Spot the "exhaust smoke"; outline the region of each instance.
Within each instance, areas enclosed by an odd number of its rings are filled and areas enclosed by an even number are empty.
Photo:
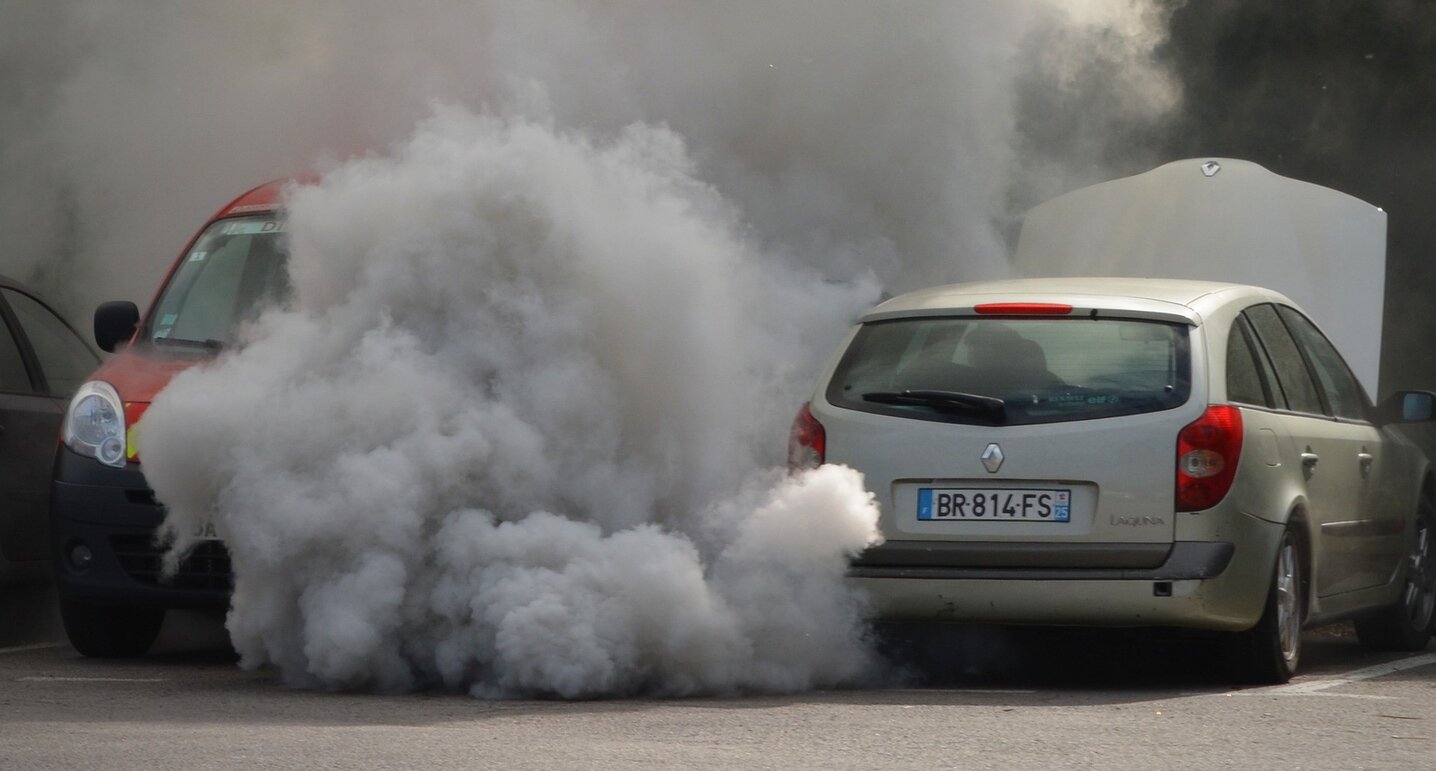
[[[1078,184],[1036,184],[1064,163],[1012,141],[1074,113],[1104,115],[1100,136],[1132,111],[1150,115],[1144,78],[1127,85],[1112,72],[1156,72],[1147,57],[1161,23],[1142,0],[965,4],[912,0],[893,3],[595,3],[578,0],[536,3],[423,0],[400,9],[380,1],[222,4],[150,3],[136,8],[95,0],[6,4],[0,39],[0,129],[0,225],[11,235],[0,268],[52,297],[74,319],[85,320],[99,301],[130,298],[143,305],[195,224],[243,188],[400,142],[437,103],[479,106],[539,102],[559,126],[608,137],[634,122],[668,126],[686,139],[703,178],[736,203],[763,246],[840,281],[873,271],[893,293],[929,284],[1005,274],[1005,226],[1016,212]],[[1070,105],[1073,76],[1093,72],[1127,97],[1096,107]],[[1031,87],[1031,77],[1058,84],[1054,93]]]
[[[1142,0],[966,5],[939,2],[659,4],[425,2],[399,10],[378,2],[120,8],[87,0],[23,8],[26,22],[0,32],[4,99],[0,219],[15,236],[6,271],[28,280],[81,320],[99,300],[149,297],[176,248],[207,212],[245,186],[316,166],[330,169],[318,185],[294,191],[291,214],[293,304],[266,314],[244,332],[245,346],[174,380],[137,427],[147,477],[169,509],[174,561],[210,519],[229,545],[239,577],[228,627],[246,666],[276,665],[290,682],[328,688],[454,688],[484,696],[781,691],[853,682],[872,667],[858,599],[841,586],[846,556],[875,538],[875,512],[854,472],[829,467],[791,480],[779,471],[784,431],[825,356],[856,313],[886,291],[1004,275],[1012,215],[1093,172],[1088,158],[1055,158],[1012,143],[1070,107],[1070,78],[1091,72],[1148,73],[1114,85],[1100,123],[1073,134],[1104,136],[1127,115],[1154,121],[1171,103],[1170,85],[1150,65],[1165,19]],[[385,145],[390,153],[334,162]]]
[[[232,550],[237,579],[228,627],[245,666],[275,663],[290,682],[336,688],[463,687],[485,696],[782,691],[848,683],[872,669],[858,599],[841,585],[846,558],[876,539],[876,507],[855,471],[829,467],[794,478],[773,470],[792,400],[816,363],[811,352],[877,296],[876,282],[832,283],[768,256],[747,236],[732,206],[696,178],[682,143],[670,130],[636,125],[604,145],[536,121],[445,110],[389,157],[353,161],[291,196],[293,307],[270,311],[247,330],[247,345],[210,366],[182,373],[157,399],[137,431],[147,477],[170,511],[166,526],[180,554],[209,519]]]

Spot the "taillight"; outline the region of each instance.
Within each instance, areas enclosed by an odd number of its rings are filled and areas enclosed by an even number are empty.
[[[1197,511],[1213,507],[1226,496],[1232,484],[1240,457],[1243,438],[1243,428],[1240,409],[1227,405],[1215,405],[1209,407],[1201,418],[1185,427],[1178,436],[1176,486],[1176,511]]]
[[[804,403],[800,409],[792,424],[788,446],[788,465],[790,472],[794,472],[819,467],[825,460],[825,429],[812,415],[808,403]]]

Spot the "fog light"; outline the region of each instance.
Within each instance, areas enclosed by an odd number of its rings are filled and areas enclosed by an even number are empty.
[[[111,437],[104,440],[99,446],[96,457],[103,463],[113,466],[123,466],[125,446],[118,438]]]
[[[77,543],[70,548],[69,555],[69,560],[74,567],[78,569],[83,569],[87,567],[93,559],[93,554],[91,549],[84,543]]]

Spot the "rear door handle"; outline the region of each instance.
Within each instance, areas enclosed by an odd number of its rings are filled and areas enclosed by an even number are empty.
[[[1300,454],[1303,470],[1308,479],[1315,474],[1317,462],[1319,461],[1319,455],[1311,451],[1309,447],[1308,450]]]
[[[1363,478],[1369,477],[1374,460],[1374,455],[1363,450],[1357,454],[1361,474]]]

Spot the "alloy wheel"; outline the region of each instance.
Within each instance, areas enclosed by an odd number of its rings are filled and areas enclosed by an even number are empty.
[[[1407,581],[1403,596],[1403,606],[1409,627],[1413,629],[1429,629],[1436,614],[1436,555],[1432,555],[1433,535],[1430,517],[1422,516],[1417,519],[1416,534],[1408,560]]]
[[[1293,665],[1299,655],[1302,626],[1300,599],[1300,579],[1296,546],[1288,536],[1282,543],[1275,580],[1277,620],[1281,656],[1289,665]]]

